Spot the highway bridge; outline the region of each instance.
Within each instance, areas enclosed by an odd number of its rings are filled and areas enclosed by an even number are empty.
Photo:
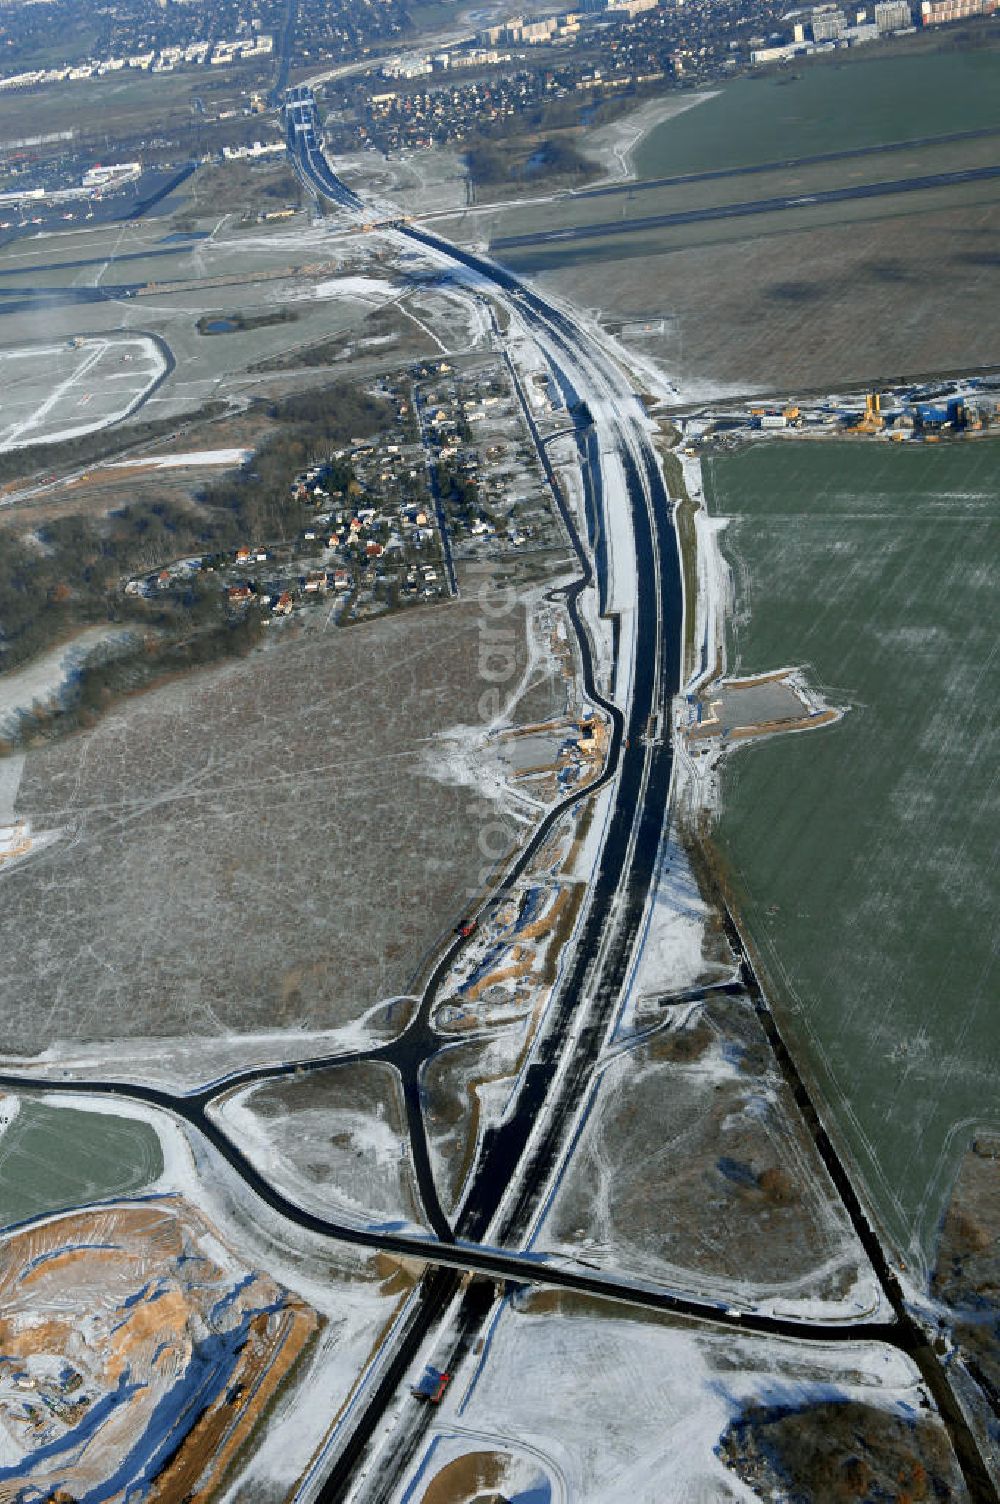
[[[303,84],[287,91],[283,108],[288,149],[305,184],[320,198],[325,198],[345,209],[359,211],[363,208],[361,199],[341,182],[331,169],[323,152],[315,99],[310,89]]]

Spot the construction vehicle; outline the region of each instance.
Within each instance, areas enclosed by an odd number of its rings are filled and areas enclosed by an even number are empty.
[[[865,399],[865,416],[857,423],[857,431],[865,433],[878,433],[884,428],[884,420],[881,410],[881,401],[879,393],[867,393]]]
[[[440,1371],[431,1365],[427,1365],[423,1374],[416,1384],[412,1385],[410,1391],[412,1396],[422,1401],[436,1405],[440,1403],[451,1380],[450,1374]]]

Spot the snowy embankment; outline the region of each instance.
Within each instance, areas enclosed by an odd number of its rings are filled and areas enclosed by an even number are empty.
[[[0,675],[0,738],[11,738],[17,734],[22,717],[37,707],[47,708],[58,702],[92,655],[99,649],[128,642],[132,635],[129,629],[95,626],[79,633],[69,641],[43,654],[23,668]]]
[[[12,824],[16,817],[16,801],[25,762],[24,753],[0,759],[0,827]]]
[[[280,1030],[207,1038],[193,1036],[137,1037],[126,1040],[62,1041],[31,1057],[4,1056],[6,1070],[44,1081],[58,1076],[150,1085],[183,1092],[224,1085],[231,1076],[247,1068],[328,1056],[334,1059],[371,1049],[385,1042],[385,1033],[379,1026],[379,1016],[385,1013],[384,999],[368,1009],[363,1017],[338,1028],[324,1031]]]
[[[531,389],[531,376],[562,368],[590,411],[600,447],[600,516],[598,523],[606,550],[606,615],[620,617],[619,653],[611,695],[620,707],[626,710],[631,695],[635,648],[637,585],[637,565],[631,507],[621,450],[633,417],[633,399],[623,377],[607,368],[572,361],[563,345],[550,341],[544,330],[530,329],[511,310],[508,349],[527,390]],[[595,650],[595,670],[599,683],[606,683],[608,626],[599,627],[599,592],[596,584],[581,597],[581,614],[587,620]],[[589,544],[578,465],[571,494],[580,538]],[[572,467],[563,463],[563,475]]]
[[[701,464],[698,457],[674,450],[681,466],[688,495],[696,508],[694,520],[696,537],[697,591],[695,606],[695,666],[692,678],[685,687],[688,693],[694,692],[706,678],[723,671],[725,650],[725,623],[733,601],[731,573],[721,550],[721,536],[729,519],[711,517],[706,509]]]
[[[396,281],[360,275],[345,275],[316,283],[302,290],[298,296],[303,300],[320,301],[335,299],[339,301],[352,299],[377,305],[390,301],[399,296],[400,286]]]
[[[620,626],[619,649],[612,698],[624,711],[630,702],[634,677],[636,642],[637,575],[635,541],[630,502],[623,463],[619,451],[602,449],[601,458],[604,527],[606,532],[608,587],[608,613],[618,617]]]
[[[252,456],[253,450],[245,448],[230,448],[214,450],[193,451],[179,454],[159,455],[120,461],[110,462],[102,468],[114,470],[156,468],[165,469],[204,466],[208,467],[241,465]]]
[[[597,589],[591,589],[582,593],[578,602],[578,611],[587,633],[591,646],[595,684],[599,692],[608,698],[613,697],[613,632],[611,620],[600,613]],[[548,443],[548,454],[565,496],[577,533],[586,546],[590,538],[584,489],[575,439],[569,434]]]
[[[637,947],[615,1028],[616,1038],[628,1037],[640,1025],[637,1016],[651,1000],[734,978],[739,972],[734,961],[727,963],[706,955],[706,929],[713,912],[703,898],[684,849],[672,826],[663,843]]]

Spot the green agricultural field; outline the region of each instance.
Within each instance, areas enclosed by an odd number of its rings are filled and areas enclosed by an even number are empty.
[[[948,142],[823,162],[744,175],[736,173],[653,188],[641,185],[637,191],[600,197],[562,196],[544,206],[544,221],[538,205],[497,211],[490,225],[498,253],[508,258],[505,237],[587,226],[589,234],[583,239],[542,244],[512,253],[520,269],[543,270],[550,266],[585,263],[596,254],[636,257],[694,245],[745,238],[749,229],[743,216],[646,226],[644,219],[689,214],[794,195],[803,199],[832,190],[854,192],[864,187],[946,174],[956,169],[956,145]],[[793,208],[752,215],[754,236],[779,234],[793,224],[799,230],[840,224],[848,214],[854,221],[926,213],[936,208],[993,203],[1000,195],[997,179],[983,179],[962,184],[940,184],[919,190],[823,203],[805,202]],[[993,168],[1000,154],[1000,133],[963,142],[961,146],[963,169]],[[605,245],[610,237],[626,243]]]
[[[983,48],[978,51],[879,56],[846,62],[825,59],[799,65],[794,73],[760,74],[733,82],[709,100],[660,124],[639,146],[632,161],[637,179],[729,168],[971,130],[1000,126],[1000,50]],[[961,147],[956,147],[956,166],[961,166]]]
[[[683,403],[726,392],[798,394],[810,389],[889,383],[905,375],[992,366],[997,360],[994,322],[986,314],[1000,299],[1000,178],[946,184],[933,179],[951,171],[988,168],[1000,162],[1000,47],[928,52],[917,37],[902,54],[875,49],[865,58],[821,58],[789,70],[734,80],[654,129],[633,153],[635,177],[647,181],[703,172],[724,173],[707,181],[625,190],[598,197],[568,196],[513,208],[472,209],[448,221],[448,234],[477,243],[583,225],[608,227],[584,238],[497,247],[496,253],[510,269],[595,315],[631,349],[655,363]],[[904,180],[923,182],[918,190],[812,203],[816,194]],[[784,195],[803,201],[781,210],[705,218],[725,205],[765,201]],[[870,153],[743,174],[740,169],[834,152]],[[987,133],[960,142],[942,139],[958,132]],[[695,215],[683,222],[663,223],[665,215]]]
[[[759,75],[735,80],[652,129],[632,154],[635,189],[621,184],[621,191],[559,195],[541,203],[499,208],[492,216],[477,208],[457,232],[497,242],[497,252],[513,269],[530,274],[621,259],[647,258],[702,245],[836,226],[846,220],[867,221],[994,204],[1000,191],[995,179],[925,186],[918,192],[855,198],[827,204],[810,202],[812,195],[995,167],[1000,149],[1000,48],[965,53],[878,57],[838,64],[829,59],[803,66],[803,72]],[[642,223],[649,218],[689,214],[788,196],[802,197],[801,205],[764,214],[656,225]],[[587,238],[515,248],[505,245],[506,238],[584,226],[604,232]]]
[[[722,541],[733,567],[737,598],[730,644],[730,669],[742,673],[798,662],[849,714],[833,728],[740,749],[724,767],[722,810],[714,838],[791,1043],[814,1080],[885,1228],[911,1265],[927,1255],[956,1166],[975,1126],[1000,1120],[996,1091],[1000,1046],[992,909],[1000,813],[992,738],[1000,699],[994,607],[1000,444],[991,441],[904,450],[864,442],[764,444],[706,463],[706,491],[712,512],[733,517]]]
[[[135,1119],[50,1106],[25,1099],[16,1117],[0,1136],[0,1227],[48,1213],[115,1196],[133,1193],[151,1184],[162,1173],[163,1163],[158,1136],[151,1126]],[[7,1102],[0,1100],[0,1117],[6,1116]]]

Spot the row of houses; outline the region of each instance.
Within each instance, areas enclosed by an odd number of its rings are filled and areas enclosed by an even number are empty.
[[[433,370],[415,384],[414,399],[422,414],[425,440],[437,472],[447,524],[461,552],[501,553],[526,546],[551,519],[551,508],[543,476],[523,427],[520,408],[504,365],[491,360],[459,373]],[[528,507],[537,515],[534,521],[523,516]]]
[[[64,65],[49,68],[26,70],[0,79],[0,89],[20,89],[51,83],[81,80],[104,76],[126,70],[133,70],[156,73],[168,72],[188,66],[226,66],[243,61],[270,56],[273,51],[273,38],[269,33],[227,40],[201,40],[185,45],[171,45],[134,54],[87,60],[74,66]]]

